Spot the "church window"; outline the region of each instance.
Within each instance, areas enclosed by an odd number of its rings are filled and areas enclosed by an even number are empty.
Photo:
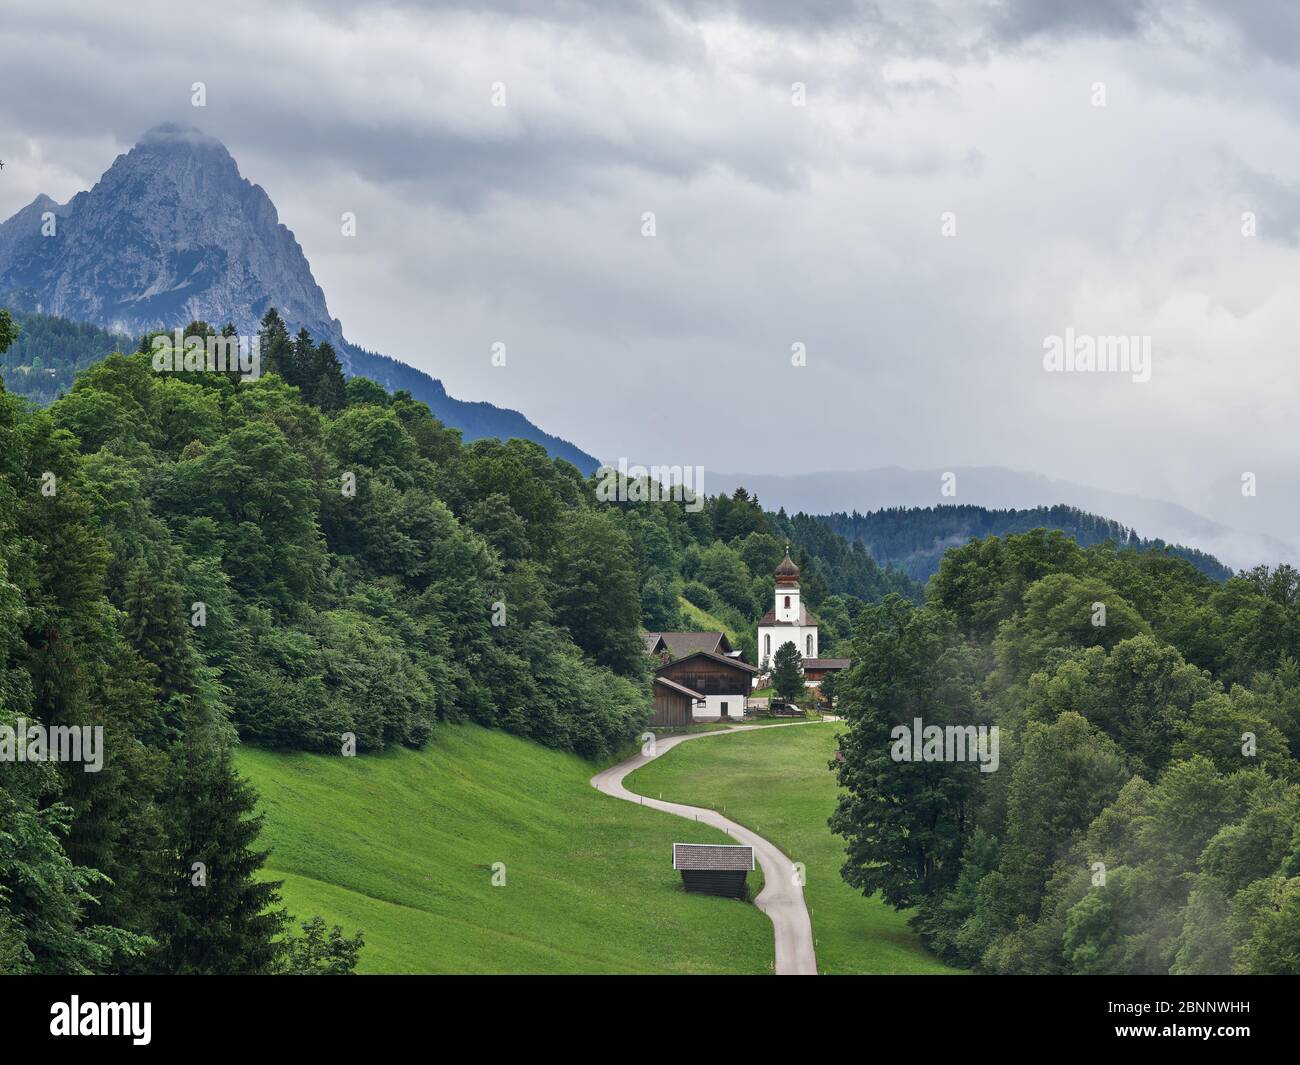
[[[791,598],[787,595],[784,599],[784,608],[788,610],[791,605]]]
[[[806,643],[807,651],[806,653],[809,658],[813,655],[813,638],[811,634],[807,636]]]

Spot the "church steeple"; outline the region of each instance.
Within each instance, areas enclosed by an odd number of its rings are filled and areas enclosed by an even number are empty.
[[[790,556],[790,545],[787,540],[783,558],[774,570],[775,584],[773,609],[760,620],[758,627],[758,650],[760,665],[765,669],[769,667],[776,650],[786,642],[793,643],[804,659],[815,659],[818,652],[817,619],[802,607],[799,582],[800,570]]]
[[[777,585],[792,585],[797,587],[800,574],[798,567],[791,559],[789,549],[789,542],[787,541],[785,547],[785,556],[775,569],[774,573]]]

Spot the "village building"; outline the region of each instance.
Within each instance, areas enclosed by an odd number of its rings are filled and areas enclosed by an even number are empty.
[[[804,659],[803,664],[805,684],[808,687],[818,687],[828,674],[841,672],[849,667],[851,660],[844,658],[813,658],[811,659]]]
[[[652,715],[649,724],[653,726],[668,727],[679,727],[691,724],[694,720],[694,712],[697,704],[702,707],[707,703],[703,694],[694,691],[666,677],[656,676],[653,683]]]
[[[753,686],[753,679],[759,670],[739,659],[706,651],[697,651],[667,662],[656,669],[656,678],[670,681],[702,699],[693,705],[693,721],[743,718],[747,698]],[[669,697],[665,694],[664,699],[666,705]]]
[[[753,847],[744,845],[695,844],[673,843],[673,868],[681,873],[685,891],[743,899],[747,898],[747,874],[756,867]]]
[[[725,634],[725,632],[659,632],[642,634],[645,652],[665,660],[683,657],[698,651],[705,651],[729,657],[739,658],[742,652],[733,650]]]
[[[771,669],[776,651],[785,643],[790,642],[794,644],[803,660],[816,659],[818,655],[818,620],[801,602],[798,566],[790,559],[788,542],[784,558],[774,570],[776,584],[773,609],[768,611],[759,621],[757,631],[758,658],[760,670],[764,672]]]

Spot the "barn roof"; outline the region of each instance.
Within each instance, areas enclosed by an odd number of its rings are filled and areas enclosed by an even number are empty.
[[[759,672],[757,668],[741,660],[702,650],[675,659],[658,667],[657,673],[678,666],[689,659],[701,656],[747,673],[754,674]]]
[[[678,870],[727,871],[748,871],[755,869],[753,848],[745,845],[695,844],[673,843],[673,869]]]
[[[665,677],[655,676],[654,683],[662,685],[675,692],[689,696],[698,701],[703,701],[705,696]]]
[[[698,651],[706,651],[714,653],[731,652],[731,647],[724,632],[669,632],[647,633],[642,636],[648,653],[653,653],[661,640],[674,657],[679,658]]]

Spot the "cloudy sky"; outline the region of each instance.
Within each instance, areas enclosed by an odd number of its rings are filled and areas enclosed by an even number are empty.
[[[1300,323],[1300,13],[1284,0],[1221,4],[1010,0],[1006,2],[586,3],[214,4],[5,0],[0,23],[0,217],[45,192],[62,201],[91,184],[146,129],[164,120],[188,121],[221,138],[297,235],[349,339],[438,375],[454,395],[511,406],[598,456],[763,472],[1002,465],[1181,503],[1233,525],[1296,540],[1300,517],[1297,342]],[[1073,334],[1151,337],[1150,382],[1119,373],[1047,373],[1044,338]],[[356,212],[358,237],[339,235],[343,211]],[[1242,473],[1257,475],[1258,497],[1241,496]],[[206,108],[191,107],[193,82],[206,83]],[[496,341],[507,344],[507,366],[490,365]]]

